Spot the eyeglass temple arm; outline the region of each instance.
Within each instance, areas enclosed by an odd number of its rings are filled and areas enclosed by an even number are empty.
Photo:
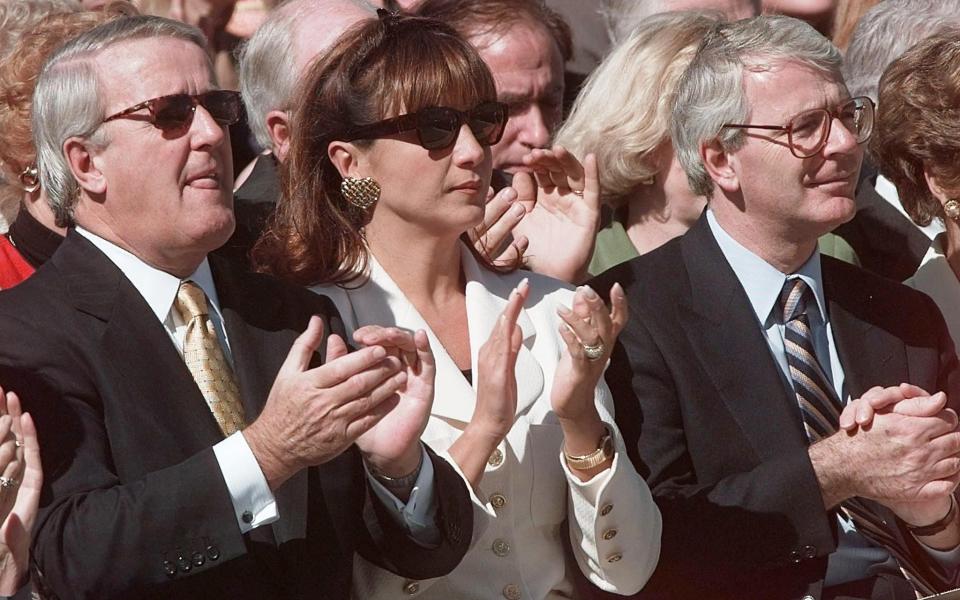
[[[724,124],[723,127],[726,128],[753,128],[769,130],[786,131],[790,128],[786,126],[760,125],[744,124]]]
[[[151,107],[153,100],[149,100],[128,108],[113,115],[106,117],[102,122],[106,122],[122,118],[140,110]]]

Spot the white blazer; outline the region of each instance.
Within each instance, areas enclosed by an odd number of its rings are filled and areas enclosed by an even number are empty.
[[[572,306],[573,292],[565,283],[524,270],[503,276],[482,268],[464,246],[461,251],[466,283],[466,303],[474,384],[470,385],[419,313],[371,255],[369,280],[356,290],[320,285],[312,289],[334,300],[349,333],[363,325],[373,324],[426,330],[436,359],[437,375],[432,413],[422,440],[458,467],[446,452],[470,420],[474,409],[478,351],[490,334],[513,288],[525,277],[530,279],[531,292],[518,321],[524,337],[515,368],[518,390],[515,424],[489,460],[479,488],[473,490],[475,521],[471,549],[457,568],[445,578],[412,582],[357,558],[354,565],[353,594],[357,599],[420,598],[443,600],[509,598],[539,599],[572,598],[573,582],[564,558],[561,524],[566,518],[578,568],[603,590],[627,594],[638,592],[652,573],[659,557],[661,517],[648,488],[627,457],[624,443],[613,421],[613,401],[602,379],[595,392],[599,414],[613,432],[616,454],[612,467],[585,484],[568,471],[561,455],[563,434],[556,415],[551,411],[550,394],[554,373],[565,346],[558,332],[557,305]]]
[[[925,293],[933,299],[942,313],[955,346],[960,342],[960,282],[950,266],[945,254],[946,248],[946,234],[941,232],[932,242],[916,273],[903,283]]]

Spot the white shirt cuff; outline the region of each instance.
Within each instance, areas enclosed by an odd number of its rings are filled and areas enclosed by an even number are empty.
[[[421,443],[422,461],[420,472],[406,503],[402,502],[375,478],[364,463],[365,470],[373,492],[386,508],[393,508],[388,513],[395,522],[406,529],[414,541],[425,546],[436,546],[440,541],[440,533],[435,521],[437,506],[434,490],[434,467],[425,449]]]
[[[247,442],[241,432],[236,432],[212,447],[229,492],[241,533],[246,533],[253,529],[276,521],[279,517],[276,501],[257,461]]]

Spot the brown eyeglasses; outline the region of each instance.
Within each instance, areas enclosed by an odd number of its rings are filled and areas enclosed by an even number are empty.
[[[792,154],[801,159],[813,156],[820,152],[826,144],[830,134],[833,118],[838,119],[846,130],[853,134],[858,144],[866,142],[872,133],[875,120],[875,108],[872,100],[868,97],[855,97],[842,103],[834,110],[819,108],[802,112],[792,118],[786,125],[728,124],[723,125],[724,128],[752,128],[787,132],[788,144]]]
[[[103,123],[124,118],[146,120],[159,129],[166,131],[185,129],[191,124],[197,105],[203,106],[217,123],[223,126],[232,125],[239,120],[242,109],[240,95],[237,91],[221,90],[213,90],[200,94],[173,94],[147,100],[105,118]],[[150,115],[133,115],[137,112],[146,108]]]

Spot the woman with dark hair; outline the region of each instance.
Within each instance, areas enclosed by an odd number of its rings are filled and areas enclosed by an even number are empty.
[[[957,116],[960,103],[960,29],[951,28],[928,38],[910,49],[888,67],[880,81],[876,129],[869,147],[881,173],[893,182],[905,211],[918,226],[925,226],[936,220],[943,223],[946,231],[934,239],[916,274],[905,283],[929,295],[938,304],[955,344],[960,343],[960,200],[960,121]]]
[[[333,299],[357,344],[372,344],[381,339],[363,326],[376,323],[416,331],[417,346],[433,348],[437,370],[433,408],[422,440],[444,453],[470,484],[476,504],[473,547],[456,570],[441,580],[408,581],[360,560],[354,577],[355,597],[495,598],[565,598],[573,596],[573,578],[564,559],[563,537],[567,537],[580,570],[599,587],[626,595],[640,590],[655,567],[659,549],[660,517],[644,482],[631,465],[613,419],[613,401],[601,377],[617,336],[626,320],[626,303],[619,285],[611,292],[612,310],[587,286],[574,290],[554,279],[495,266],[469,243],[466,233],[481,222],[492,168],[490,146],[497,142],[507,121],[506,107],[496,102],[492,75],[474,50],[445,24],[425,18],[392,16],[384,13],[346,33],[309,71],[294,110],[298,124],[281,180],[283,194],[275,219],[252,253],[261,269],[314,288]],[[583,176],[555,183],[559,194],[597,198],[596,162],[589,156]]]

